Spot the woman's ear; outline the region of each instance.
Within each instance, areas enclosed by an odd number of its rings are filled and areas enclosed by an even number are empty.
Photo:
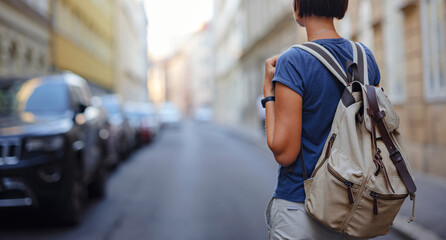
[[[297,0],[293,0],[293,13],[295,21],[302,27],[305,27],[305,17],[299,17],[299,10],[297,4]]]
[[[300,25],[298,26],[305,27],[305,17],[299,17],[299,13],[296,11],[294,11],[294,17],[296,21],[296,22]]]

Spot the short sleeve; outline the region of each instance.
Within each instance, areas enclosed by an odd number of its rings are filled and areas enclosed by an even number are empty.
[[[380,72],[375,59],[372,53],[369,48],[367,48],[364,44],[360,43],[363,46],[367,56],[368,69],[369,79],[370,82],[372,84],[376,86],[378,86],[380,82],[381,76],[380,77]],[[370,81],[370,80],[374,80],[372,81]]]
[[[302,57],[298,50],[299,49],[291,48],[281,54],[276,63],[276,68],[274,77],[272,81],[273,81],[274,86],[278,81],[296,92],[303,97],[304,91],[304,83],[303,79],[304,79],[302,72],[303,68],[298,66],[298,64],[303,62]]]

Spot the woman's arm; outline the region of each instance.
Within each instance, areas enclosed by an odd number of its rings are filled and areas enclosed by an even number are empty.
[[[269,147],[273,153],[277,162],[283,166],[289,166],[295,161],[300,150],[302,126],[302,97],[294,91],[281,83],[277,82],[275,90],[272,84],[272,80],[274,76],[275,68],[278,56],[276,56],[267,60],[265,66],[264,93],[264,97],[275,96],[275,101],[270,101],[266,103],[266,124],[267,142]]]

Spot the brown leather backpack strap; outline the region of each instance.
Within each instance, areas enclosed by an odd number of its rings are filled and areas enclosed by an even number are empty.
[[[382,139],[389,153],[389,156],[394,164],[407,189],[413,195],[416,191],[416,186],[408,170],[404,160],[401,153],[394,143],[387,129],[383,120],[385,113],[379,111],[379,107],[377,102],[376,91],[376,86],[366,85],[367,93],[367,97],[369,106],[373,112],[373,121],[376,122],[379,131]]]

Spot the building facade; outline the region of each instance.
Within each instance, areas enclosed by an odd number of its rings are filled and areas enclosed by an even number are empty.
[[[53,27],[52,46],[52,57],[55,70],[69,70],[87,79],[93,87],[93,91],[97,94],[113,90],[115,86],[114,70],[115,44],[114,24],[115,4],[115,0],[90,0],[86,1],[70,0],[57,0],[52,2],[52,23]]]
[[[354,40],[363,42],[371,48],[380,68],[382,78],[381,83],[400,115],[400,125],[404,137],[409,160],[414,169],[439,176],[446,177],[446,162],[443,157],[446,153],[446,40],[445,36],[446,26],[446,4],[444,0],[396,0],[392,1],[376,0],[359,0],[350,2],[346,20],[340,21],[339,26],[346,35]]]
[[[156,61],[152,60],[151,62],[154,62],[150,67],[148,71],[148,83],[147,85],[150,99],[154,104],[159,105],[167,101],[167,61]]]
[[[122,96],[124,100],[135,101],[148,101],[147,80],[148,59],[147,42],[147,20],[142,0],[117,0],[115,10],[115,47],[116,51],[115,56],[116,60],[114,69],[116,78],[115,91]]]
[[[213,33],[211,24],[207,23],[202,25],[201,29],[191,35],[189,39],[182,48],[186,49],[189,60],[188,62],[190,71],[189,83],[191,92],[191,107],[190,111],[194,111],[202,107],[212,107],[214,96],[214,69],[213,46]]]
[[[216,31],[215,36],[216,72],[215,70],[216,80],[215,84],[216,92],[216,97],[214,106],[216,118],[221,124],[236,125],[256,129],[260,128],[260,122],[256,107],[256,100],[263,92],[264,67],[266,59],[287,50],[291,46],[303,41],[305,34],[298,26],[294,20],[291,1],[285,0],[269,0],[249,1],[231,0],[227,1],[218,0],[214,1],[214,23]]]
[[[0,77],[21,77],[48,74],[51,70],[51,64],[52,60],[50,47],[51,43],[50,6],[49,0],[4,0],[0,2]]]
[[[188,52],[188,49],[182,47],[172,56],[166,60],[165,67],[165,71],[166,101],[175,104],[179,109],[183,115],[189,115],[192,106],[191,99],[191,71]]]
[[[150,67],[148,84],[149,88],[149,94],[154,103],[170,102],[176,105],[185,116],[191,116],[195,110],[201,107],[211,107],[214,100],[214,61],[213,36],[212,27],[206,22],[200,30],[190,34],[187,39],[177,50],[173,55],[160,61],[157,61]]]

